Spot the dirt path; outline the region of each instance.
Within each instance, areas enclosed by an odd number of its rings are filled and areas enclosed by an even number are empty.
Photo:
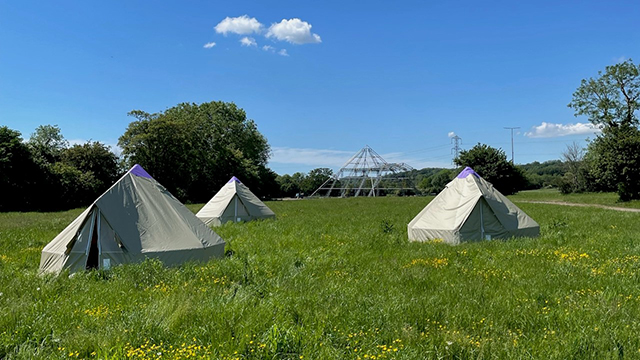
[[[617,207],[598,204],[568,203],[570,202],[556,201],[538,201],[532,200],[528,201],[526,200],[516,201],[517,202],[528,203],[543,204],[547,204],[567,206],[584,207],[590,207],[599,208],[618,211],[640,213],[640,209],[635,208],[631,208]]]

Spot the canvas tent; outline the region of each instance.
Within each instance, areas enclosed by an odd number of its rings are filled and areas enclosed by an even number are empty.
[[[114,265],[141,261],[148,257],[158,259],[167,265],[177,265],[190,260],[206,261],[212,257],[223,256],[225,242],[161,185],[155,180],[138,164],[131,169],[48,244],[43,248],[40,266],[41,272],[58,273],[64,269],[74,272],[89,268],[109,268]]]
[[[259,199],[243,184],[234,175],[219,191],[196,215],[199,218],[207,224],[217,226],[229,221],[239,222],[240,221],[248,221],[258,219],[275,218],[275,213],[270,209]]]
[[[535,237],[539,235],[539,225],[530,217],[470,168],[466,167],[463,171],[440,192],[408,225],[408,235],[410,240],[417,241],[424,241],[440,239],[447,243],[456,244],[467,241],[488,240],[496,238],[525,237]]]

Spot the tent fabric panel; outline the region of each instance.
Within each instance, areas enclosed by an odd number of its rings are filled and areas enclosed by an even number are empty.
[[[452,230],[439,230],[420,228],[413,228],[409,227],[408,232],[409,240],[413,241],[417,241],[426,242],[440,239],[444,242],[452,245],[456,245],[460,243],[460,239],[459,232]]]
[[[472,212],[469,216],[467,220],[461,228],[460,235],[462,241],[478,241],[487,239],[487,235],[492,239],[508,238],[511,237],[511,233],[506,230],[494,213],[492,209],[487,203],[484,198],[481,198]]]
[[[505,228],[510,231],[514,231],[520,228],[540,227],[532,218],[531,218],[506,197],[498,191],[489,183],[483,179],[478,179],[479,184],[483,189],[483,193],[488,204],[490,206]]]
[[[227,222],[248,221],[255,219],[248,211],[241,200],[237,194],[233,196],[225,210],[222,214],[218,219],[221,225]]]
[[[481,195],[475,186],[465,178],[458,181],[453,181],[448,184],[443,191],[439,194],[411,221],[409,225],[415,228],[445,230],[459,230]]]
[[[44,247],[43,251],[51,253],[61,253],[68,252],[67,249],[68,245],[73,241],[77,233],[80,228],[84,223],[92,209],[92,205],[86,209],[75,219],[61,232],[50,242]]]
[[[59,272],[64,268],[72,268],[75,270],[81,270],[84,266],[86,262],[86,250],[90,240],[92,225],[92,219],[94,219],[94,207],[90,206],[48,244],[44,248],[41,254],[41,258],[39,270],[43,273],[54,273]]]
[[[201,249],[208,245],[220,243],[222,239],[193,215],[189,210],[153,179],[131,176],[118,186],[113,187],[111,196],[103,196],[97,203],[109,223],[117,231],[124,246],[130,253],[167,251],[196,248]]]
[[[112,228],[111,226],[105,218],[103,214],[100,215],[99,237],[100,249],[101,253],[115,253],[122,252],[122,248],[119,246],[116,232]]]
[[[75,252],[68,255],[64,254],[56,253],[42,252],[39,273],[59,273],[63,270],[68,268],[70,272],[85,270],[87,255]]]
[[[209,219],[210,218],[218,218],[222,216],[234,195],[236,194],[235,189],[235,184],[230,182],[221,188],[214,196],[196,215],[199,218]]]
[[[249,215],[249,213],[237,194],[235,194],[230,200],[226,208],[219,218],[223,219],[227,219],[234,220],[235,216],[247,218]],[[236,209],[237,206],[237,211]]]
[[[177,266],[189,261],[202,262],[207,262],[213,258],[224,256],[224,244],[218,244],[201,249],[185,249],[168,252],[167,251],[151,252],[132,254],[124,252],[116,253],[102,253],[100,266],[102,267],[103,263],[103,259],[110,259],[111,266],[133,263],[140,263],[147,259],[157,259],[167,266]]]
[[[482,213],[483,225],[484,233],[483,233],[485,240],[489,235],[491,239],[506,239],[511,237],[511,232],[507,229],[497,216],[497,215],[493,210],[488,204],[486,200],[483,197],[482,200],[479,204],[482,208]]]
[[[199,219],[198,219],[194,213],[185,206],[162,186],[158,184],[162,189],[162,193],[166,195],[164,200],[169,204],[181,221],[189,230],[192,233],[199,244],[195,244],[194,249],[222,246],[224,250],[225,241],[216,233]],[[176,235],[178,238],[181,234],[180,230],[176,230]],[[189,247],[183,246],[184,250]]]
[[[540,234],[540,230],[539,226],[537,227],[519,228],[519,229],[512,231],[511,232],[511,236],[518,237],[532,237],[530,238],[538,237]]]
[[[200,220],[206,224],[208,226],[218,226],[222,225],[222,223],[219,217],[211,217],[209,218],[200,218]]]
[[[55,273],[60,272],[63,268],[69,257],[63,253],[59,253],[43,251],[41,255],[40,265],[39,268],[41,273]]]
[[[129,252],[136,253],[142,251],[142,243],[141,239],[143,235],[144,227],[150,224],[140,217],[140,211],[138,207],[142,206],[142,201],[135,185],[133,175],[127,174],[96,201],[97,206],[100,208],[102,214],[111,227],[117,229],[123,245]]]
[[[275,213],[269,208],[242,183],[234,183],[236,187],[236,191],[247,210],[250,215],[258,219],[275,217]]]

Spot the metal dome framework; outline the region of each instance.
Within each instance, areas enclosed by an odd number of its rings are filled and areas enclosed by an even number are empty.
[[[407,173],[411,172],[414,168],[404,163],[388,163],[370,147],[367,145],[349,159],[336,174],[331,177],[326,181],[316,190],[310,196],[328,197],[332,196],[349,197],[367,196],[372,197],[379,196],[381,192],[386,193],[392,191],[415,190],[415,185],[412,178],[408,177]]]

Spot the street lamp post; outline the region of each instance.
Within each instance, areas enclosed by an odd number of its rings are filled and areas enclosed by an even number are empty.
[[[514,148],[513,131],[515,129],[520,129],[520,127],[504,127],[504,129],[509,129],[511,132],[511,147],[512,158],[511,160],[513,165],[514,163]]]

